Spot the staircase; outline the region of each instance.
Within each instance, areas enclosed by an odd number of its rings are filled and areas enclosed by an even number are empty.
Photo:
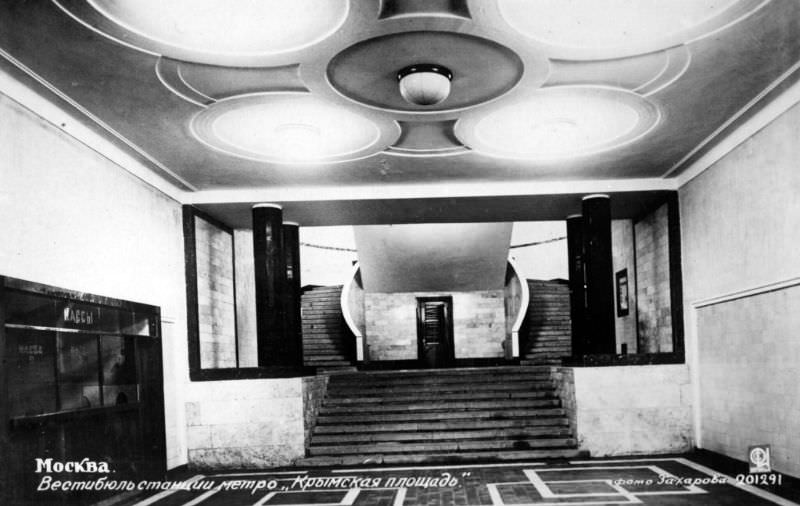
[[[571,458],[579,455],[573,429],[557,395],[550,368],[514,367],[346,373],[330,376],[326,397],[320,409],[306,457],[297,464],[310,466],[374,464],[425,463],[468,461],[482,462],[552,458]]]
[[[524,345],[521,364],[526,365],[561,365],[563,357],[571,356],[570,290],[567,283],[560,281],[550,281],[528,280],[530,298],[526,321],[522,328],[523,332],[522,336]]]
[[[352,336],[343,318],[340,303],[342,287],[337,285],[330,287],[317,287],[304,292],[301,299],[302,315],[303,355],[304,365],[317,367],[322,370],[352,370],[350,343]]]

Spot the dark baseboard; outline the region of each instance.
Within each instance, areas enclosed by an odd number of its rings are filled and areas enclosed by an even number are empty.
[[[646,353],[642,354],[632,354],[618,355],[608,354],[586,355],[579,357],[568,357],[564,358],[564,365],[574,367],[626,366],[668,364],[681,364],[685,363],[685,358],[683,353]]]

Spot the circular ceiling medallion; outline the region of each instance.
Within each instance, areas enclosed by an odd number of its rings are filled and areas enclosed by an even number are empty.
[[[513,51],[495,42],[483,38],[459,33],[438,31],[415,31],[382,36],[362,41],[346,49],[334,57],[329,64],[327,71],[329,81],[337,91],[351,99],[369,106],[392,111],[422,113],[462,109],[489,101],[502,95],[514,87],[523,75],[523,62]],[[449,96],[436,104],[420,105],[408,102],[402,96],[398,86],[398,71],[426,62],[433,62],[448,69],[452,74]]]
[[[522,159],[553,159],[581,156],[622,146],[642,137],[657,124],[661,115],[654,105],[637,94],[622,89],[581,86],[567,86],[541,89],[511,103],[506,104],[487,113],[466,115],[455,124],[455,135],[466,145],[474,150],[494,157]]]
[[[699,35],[695,29],[712,30],[740,15],[739,9],[731,9],[739,0],[573,0],[566,2],[562,0],[540,0],[534,3],[527,0],[497,0],[501,15],[509,25],[522,34],[545,44],[569,50],[583,51],[587,57],[595,54],[599,57],[621,56],[654,51],[685,42]]]
[[[368,156],[384,149],[395,140],[398,133],[396,125],[390,122],[385,125],[379,125],[370,120],[305,93],[289,93],[283,92],[248,95],[219,101],[196,116],[192,121],[191,129],[197,139],[215,149],[234,156],[262,161],[281,163],[315,163],[345,161]]]
[[[142,49],[174,58],[225,65],[230,57],[273,55],[294,51],[314,44],[328,37],[344,23],[348,14],[349,0],[293,0],[289,2],[281,0],[231,0],[224,2],[214,0],[86,0],[93,9],[111,22],[97,28],[115,38],[134,43]],[[75,2],[71,0],[60,0],[68,5]]]

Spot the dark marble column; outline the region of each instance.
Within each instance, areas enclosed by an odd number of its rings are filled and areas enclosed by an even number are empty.
[[[572,356],[578,358],[586,353],[585,332],[585,309],[586,301],[583,248],[583,217],[579,215],[571,215],[566,218],[567,230],[568,269],[570,292],[570,309],[572,344]]]
[[[290,353],[291,365],[302,365],[302,331],[301,308],[300,261],[299,236],[299,224],[292,222],[283,222],[283,243],[285,256],[286,276],[286,286],[284,303],[285,315],[285,338],[287,342],[287,349]]]
[[[287,347],[287,341],[284,337],[286,270],[282,228],[282,208],[274,204],[260,204],[253,207],[253,232],[256,310],[256,320],[258,347],[258,365],[262,367],[274,365],[286,365],[289,358],[289,351]]]
[[[616,353],[613,272],[612,254],[610,198],[606,195],[591,195],[584,198],[582,203],[585,277],[586,281],[586,309],[587,325],[585,329],[586,341],[586,353],[601,354],[612,354]]]

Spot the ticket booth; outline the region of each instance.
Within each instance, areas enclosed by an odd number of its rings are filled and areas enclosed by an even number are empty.
[[[37,491],[44,479],[86,483],[105,477],[106,481],[163,479],[165,471],[165,449],[161,345],[159,308],[151,306],[4,277],[0,277],[0,356],[4,365],[0,374],[0,443],[7,460],[0,487],[6,494],[4,504],[85,503],[119,492],[107,489],[99,492],[86,485],[67,491]]]

